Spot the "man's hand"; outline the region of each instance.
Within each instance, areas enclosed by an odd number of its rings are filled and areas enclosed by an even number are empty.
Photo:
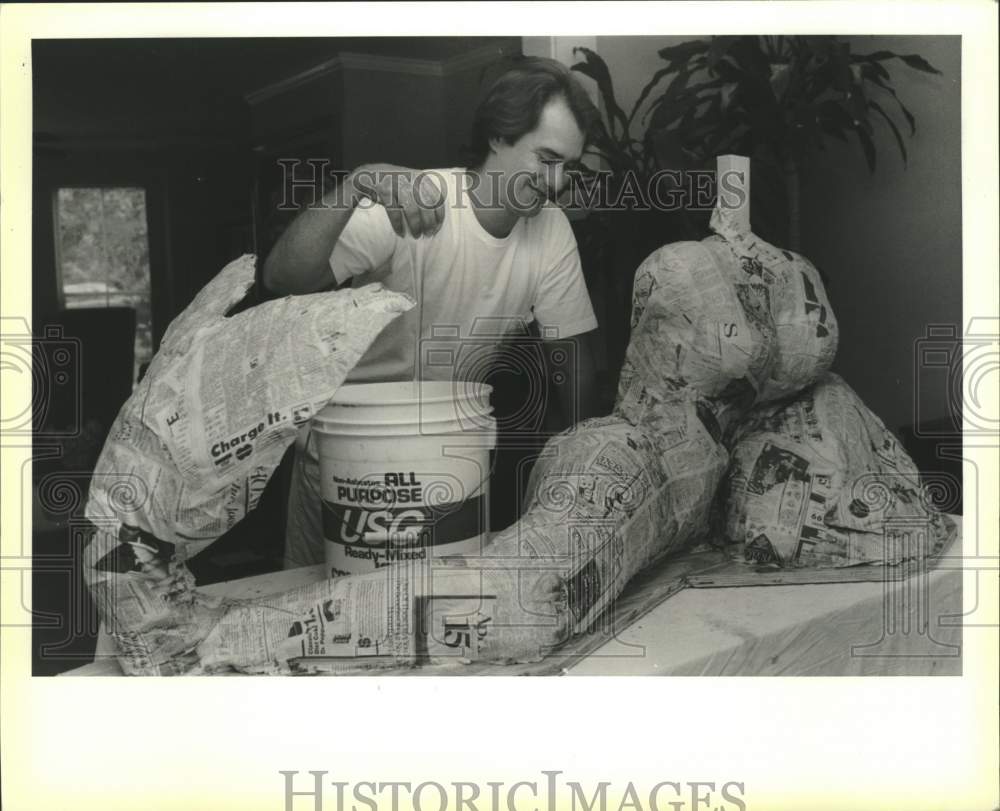
[[[263,264],[260,280],[261,286],[272,293],[282,295],[311,293],[330,288],[334,281],[329,262],[332,252],[357,205],[367,198],[384,206],[393,229],[399,237],[432,235],[440,229],[445,217],[446,190],[444,179],[432,172],[424,172],[386,164],[372,164],[359,167],[343,180],[350,199],[350,205],[343,205],[344,189],[339,187],[324,195],[324,205],[303,209],[278,240]]]
[[[426,172],[388,164],[368,164],[360,167],[351,173],[349,181],[355,194],[383,206],[387,213],[393,230],[402,238],[408,233],[415,237],[434,235],[441,227],[445,214],[446,192],[443,178],[432,172]]]

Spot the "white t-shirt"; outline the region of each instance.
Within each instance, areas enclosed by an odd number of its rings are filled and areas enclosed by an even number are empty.
[[[397,237],[382,206],[364,202],[353,212],[329,259],[335,279],[342,284],[350,279],[354,288],[377,280],[390,289],[412,295],[418,305],[389,324],[347,378],[347,382],[378,382],[427,379],[465,379],[487,370],[482,351],[492,352],[505,335],[527,334],[527,325],[535,321],[542,339],[567,338],[598,327],[582,273],[576,241],[564,212],[552,204],[545,204],[534,218],[520,218],[507,238],[496,238],[486,232],[477,220],[468,197],[469,177],[463,169],[438,170],[448,195],[443,225],[433,237]],[[287,569],[323,562],[323,548],[318,459],[314,441],[307,426],[300,433],[289,495],[285,563]]]
[[[443,361],[447,353],[434,350],[472,337],[476,341],[525,332],[528,324],[535,320],[542,338],[566,338],[598,327],[582,273],[576,241],[564,212],[547,202],[534,218],[519,218],[510,235],[498,239],[483,229],[475,215],[468,194],[470,175],[463,169],[434,170],[433,177],[443,182],[448,197],[443,225],[433,237],[398,237],[392,229],[384,207],[363,201],[351,216],[329,260],[336,280],[341,284],[351,277],[354,288],[378,280],[393,290],[410,294],[418,305],[389,324],[348,377],[346,382],[369,382],[418,379],[448,379],[456,370]]]

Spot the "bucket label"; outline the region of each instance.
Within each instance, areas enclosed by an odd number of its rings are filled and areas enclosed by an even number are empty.
[[[433,482],[424,483],[413,472],[385,473],[382,480],[333,477],[334,500],[323,498],[323,536],[338,548],[346,563],[351,560],[377,568],[400,561],[426,559],[429,549],[475,538],[485,531],[486,523],[486,500],[481,492],[467,499],[434,505],[424,503],[425,493],[433,487]]]

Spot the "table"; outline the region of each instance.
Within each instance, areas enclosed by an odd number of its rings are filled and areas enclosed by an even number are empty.
[[[941,556],[905,567],[856,567],[820,570],[810,569],[755,572],[731,561],[719,550],[706,549],[661,562],[633,579],[612,610],[588,633],[577,636],[541,662],[515,665],[460,664],[428,665],[391,672],[399,676],[452,675],[602,675],[753,676],[962,675],[962,546],[961,517],[952,516],[957,528]],[[322,578],[323,566],[313,566],[202,587],[205,593],[243,599],[283,591]],[[99,641],[96,662],[62,674],[66,676],[105,676],[122,674],[107,644]]]

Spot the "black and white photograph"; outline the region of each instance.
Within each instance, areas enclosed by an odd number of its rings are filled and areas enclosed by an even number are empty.
[[[4,123],[4,284],[18,276],[25,293],[3,311],[4,411],[4,542],[5,636],[23,651],[25,679],[62,697],[95,689],[195,698],[209,737],[215,676],[239,694],[331,702],[315,719],[353,693],[407,704],[344,730],[368,742],[350,752],[404,752],[402,742],[371,743],[392,717],[415,724],[452,691],[474,702],[535,695],[534,726],[581,707],[612,716],[624,690],[658,703],[649,723],[666,724],[690,686],[724,726],[787,697],[843,724],[857,700],[857,737],[878,700],[850,694],[904,684],[964,707],[996,678],[997,599],[996,498],[1000,357],[996,251],[996,5],[827,3],[829,16],[806,17],[808,3],[709,3],[455,4],[333,4],[178,4],[175,24],[151,5],[66,5],[67,19],[6,3],[4,79],[16,76],[25,97]],[[449,771],[407,772],[406,807],[732,809],[785,806],[775,764],[760,794],[739,770],[661,769],[620,764],[604,775],[556,756],[513,764],[479,794]],[[262,759],[271,787],[246,808],[401,808],[397,784],[368,764],[348,773],[328,748],[317,758]],[[991,698],[976,758],[947,760],[967,795],[913,797],[914,761],[886,776],[875,806],[995,808],[996,704]],[[830,807],[863,804],[863,778],[828,791],[806,783],[814,762],[793,783]],[[886,737],[835,747],[873,770]],[[454,723],[492,736],[455,703]],[[215,807],[223,798],[180,801],[147,807]],[[731,734],[749,747],[764,716]],[[926,739],[974,741],[956,725]]]

